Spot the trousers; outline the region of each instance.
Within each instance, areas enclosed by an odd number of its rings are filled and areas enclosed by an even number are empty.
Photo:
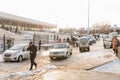
[[[36,68],[37,64],[35,61],[36,55],[37,54],[33,55],[30,55],[30,61],[31,63],[30,70],[32,70],[34,64]]]

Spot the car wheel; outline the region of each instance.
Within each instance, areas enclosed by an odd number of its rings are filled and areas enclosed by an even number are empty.
[[[82,52],[82,48],[79,48],[79,51]]]
[[[5,59],[4,62],[7,62]]]
[[[23,61],[23,57],[20,55],[18,59],[19,62],[22,62]]]
[[[68,58],[69,54],[68,56],[68,52],[67,51],[65,58]]]

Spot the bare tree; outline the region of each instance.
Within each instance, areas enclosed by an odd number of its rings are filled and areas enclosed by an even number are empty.
[[[110,31],[109,27],[110,28],[111,27],[110,23],[104,22],[100,23],[97,23],[93,24],[93,29],[96,30],[97,33],[103,33],[108,34]]]

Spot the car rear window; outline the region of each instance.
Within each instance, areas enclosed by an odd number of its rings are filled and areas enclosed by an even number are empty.
[[[53,47],[56,49],[62,48],[66,48],[68,46],[65,44],[57,44]]]
[[[80,43],[87,43],[88,41],[88,39],[86,38],[81,38],[80,41]]]

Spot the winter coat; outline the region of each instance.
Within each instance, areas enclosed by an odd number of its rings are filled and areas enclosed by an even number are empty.
[[[118,40],[117,38],[113,38],[112,43],[112,48],[114,49],[118,49],[118,48],[117,44]]]
[[[38,48],[34,45],[31,46],[26,49],[29,50],[30,50],[30,55],[34,55],[32,56],[36,55],[37,49]]]

